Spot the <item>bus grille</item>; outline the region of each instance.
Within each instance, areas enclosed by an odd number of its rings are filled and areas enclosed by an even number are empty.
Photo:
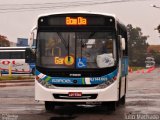
[[[57,99],[96,99],[98,95],[99,94],[83,94],[82,96],[78,97],[71,97],[67,95],[69,94],[53,94],[54,98]]]
[[[54,84],[55,87],[95,87],[99,84],[95,84],[85,85],[87,84],[83,85],[78,85],[74,84],[70,85],[64,84]]]

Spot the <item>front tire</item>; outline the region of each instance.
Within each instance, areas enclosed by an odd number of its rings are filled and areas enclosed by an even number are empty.
[[[53,111],[55,106],[54,102],[49,101],[45,101],[45,107],[46,111]]]
[[[102,104],[105,108],[105,110],[110,111],[111,111],[111,112],[116,110],[117,102],[115,101],[111,101],[113,102],[106,102],[103,104]]]
[[[120,99],[120,103],[123,105],[125,105],[126,99],[126,95],[125,95]]]
[[[114,100],[113,102],[109,102],[108,105],[108,110],[111,111],[115,111],[116,109],[117,104]]]

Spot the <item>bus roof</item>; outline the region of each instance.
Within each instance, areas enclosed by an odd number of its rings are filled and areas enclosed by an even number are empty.
[[[116,22],[120,24],[124,27],[126,26],[117,18],[115,14],[104,13],[100,12],[96,12],[84,11],[76,11],[74,12],[70,11],[68,12],[58,12],[52,13],[42,14],[38,16],[38,20],[41,16],[42,17],[53,15],[64,14],[71,14],[73,13],[77,14],[75,13],[80,14],[93,14],[98,15],[109,16],[113,17],[116,21]]]
[[[77,14],[75,13],[80,14],[93,14],[98,15],[111,16],[115,18],[117,17],[113,14],[105,13],[96,12],[82,11],[77,11],[73,12],[58,12],[45,14],[42,14],[37,17],[40,17],[52,15],[65,14],[69,14],[74,13]]]
[[[2,53],[9,52],[25,52],[25,50],[12,50],[14,49],[6,50],[1,50],[0,48],[0,52],[4,52]]]
[[[24,50],[29,47],[0,47],[0,50]]]
[[[148,58],[155,58],[153,57],[145,57]]]
[[[115,18],[117,20],[118,20],[114,14],[104,13],[96,12],[82,11],[77,11],[73,12],[58,12],[52,13],[42,14],[38,16],[38,18],[46,16],[54,15],[63,14],[73,14],[71,13],[80,14],[93,14],[98,15],[111,16]]]

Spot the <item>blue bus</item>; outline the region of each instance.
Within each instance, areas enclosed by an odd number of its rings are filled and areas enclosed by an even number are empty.
[[[27,58],[35,57],[36,70],[35,87],[35,100],[44,101],[46,110],[53,110],[56,105],[68,103],[73,104],[101,104],[111,110],[116,110],[116,103],[125,103],[125,100],[127,88],[128,62],[127,35],[127,31],[126,26],[119,21],[115,16],[111,14],[91,12],[65,12],[63,13],[56,13],[43,15],[39,16],[36,29],[36,46],[35,50],[36,56],[34,56],[31,50],[27,54]]]

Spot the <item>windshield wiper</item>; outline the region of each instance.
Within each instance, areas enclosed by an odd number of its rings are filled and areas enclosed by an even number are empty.
[[[66,47],[68,47],[66,42],[64,38],[62,37],[61,33],[57,32],[57,33],[59,37],[62,41],[66,49],[68,48]]]
[[[70,41],[69,34],[67,38],[68,44],[67,44],[65,40],[61,34],[62,33],[57,32],[57,33],[59,37],[62,41],[65,47],[68,51],[67,50],[68,54],[68,61],[70,61],[70,47],[69,49],[70,45]]]
[[[83,48],[87,47],[86,46],[86,41],[82,41],[83,39],[82,40],[83,36],[82,34],[80,37],[81,42],[80,40],[81,44],[81,58],[82,60],[82,56]],[[91,32],[88,37],[88,38],[85,39],[90,39],[94,36],[96,32]]]
[[[96,32],[91,32],[91,34],[89,34],[88,38],[85,39],[90,39],[94,36]],[[81,47],[85,48],[84,47],[86,46],[86,42],[83,42],[81,38],[80,37],[81,41]]]
[[[70,43],[69,34],[67,40],[68,38],[68,61],[70,61],[70,48],[69,50],[70,46]]]
[[[92,38],[95,34],[97,32],[91,32],[91,33],[88,38],[88,39]]]
[[[85,46],[86,45],[82,43],[82,38],[81,40],[81,60],[82,58],[82,51]]]

